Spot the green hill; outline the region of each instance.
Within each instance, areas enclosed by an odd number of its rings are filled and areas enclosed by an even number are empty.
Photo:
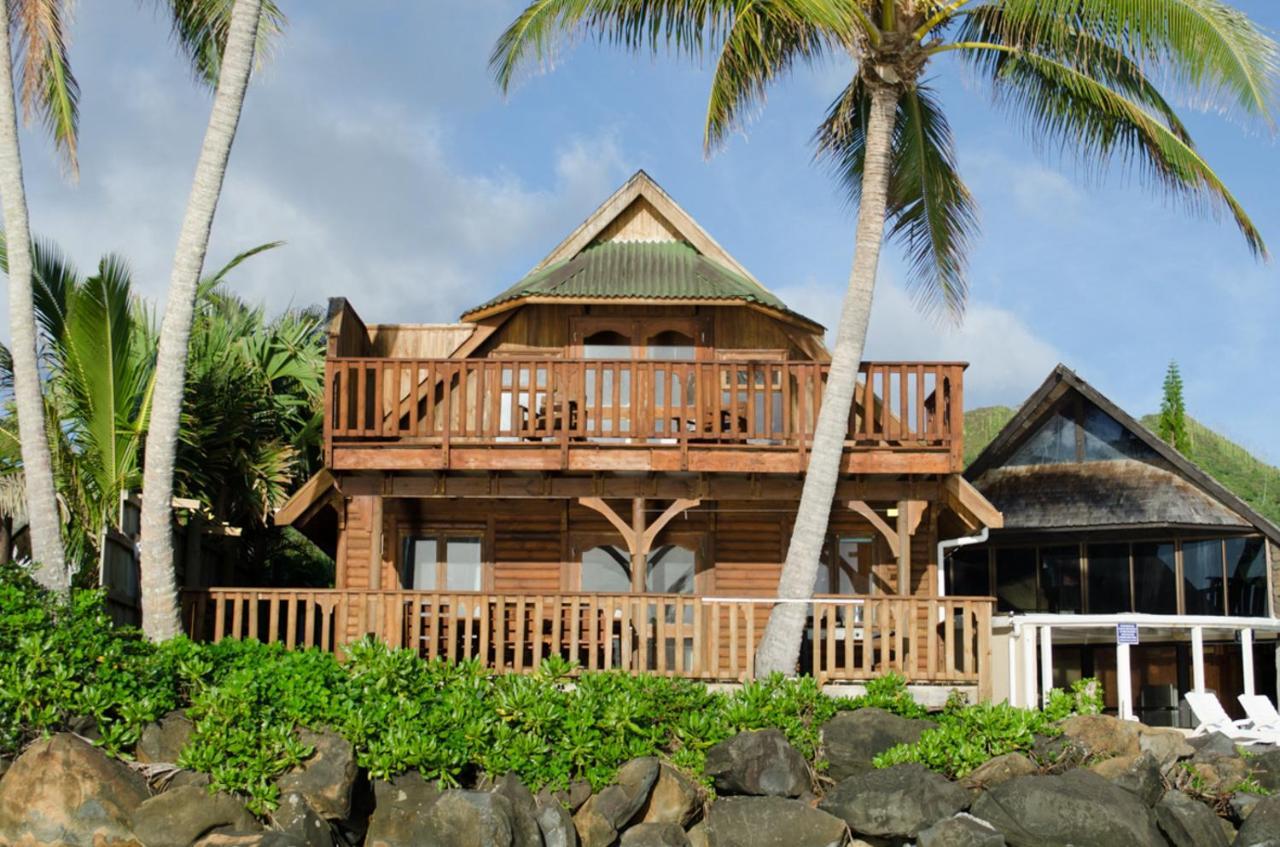
[[[1280,469],[1258,459],[1244,448],[1189,417],[1188,424],[1192,442],[1191,460],[1263,515],[1274,522],[1280,523]],[[969,410],[965,415],[965,464],[971,463],[1016,413],[1014,409],[1002,405]],[[1154,430],[1156,423],[1156,415],[1149,415],[1140,419],[1144,425]]]

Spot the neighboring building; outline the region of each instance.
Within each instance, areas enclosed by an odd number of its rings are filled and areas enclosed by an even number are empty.
[[[276,516],[308,533],[336,556],[336,587],[323,591],[220,588],[186,592],[183,610],[196,637],[259,637],[335,649],[368,632],[427,656],[475,657],[497,668],[527,670],[555,653],[589,668],[619,667],[722,681],[748,679],[788,545],[829,362],[822,327],[770,293],[643,173],[638,173],[521,280],[447,325],[365,325],[344,299],[332,302],[324,420],[326,466]],[[1000,514],[962,477],[963,363],[863,363],[801,669],[826,682],[855,682],[897,669],[914,681],[984,694],[992,602],[985,597],[938,597],[938,541],[1000,525]]]
[[[1100,677],[1110,707],[1152,723],[1187,723],[1188,715],[1179,709],[1182,694],[1193,689],[1212,689],[1229,710],[1238,710],[1237,694],[1256,690],[1276,693],[1276,622],[1272,565],[1280,530],[1067,368],[1059,365],[966,471],[966,477],[1003,513],[1004,527],[991,531],[988,543],[956,549],[946,565],[947,590],[962,594],[993,595],[998,599],[992,660],[994,697],[1022,704],[1037,701],[1050,684],[1059,688],[1083,676]],[[1119,644],[1137,634],[1137,645]]]

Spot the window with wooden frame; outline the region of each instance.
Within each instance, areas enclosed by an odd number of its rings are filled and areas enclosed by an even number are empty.
[[[428,591],[481,591],[487,586],[484,550],[484,529],[431,529],[401,532],[401,552],[399,569],[401,588]]]
[[[672,594],[706,594],[706,561],[702,553],[702,537],[696,534],[663,532],[646,557],[646,572],[642,592],[647,593]],[[580,535],[575,537],[573,547],[575,570],[571,580],[575,590],[594,593],[633,593],[638,581],[632,573],[630,553],[624,545],[618,543],[615,535]]]

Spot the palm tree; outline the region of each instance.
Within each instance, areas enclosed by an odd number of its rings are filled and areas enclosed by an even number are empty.
[[[184,387],[187,352],[198,285],[214,217],[253,62],[263,0],[234,0],[212,109],[179,236],[159,340],[156,383],[151,422],[147,436],[141,519],[141,587],[143,630],[154,641],[170,639],[180,632],[173,558],[171,502]]]
[[[1202,157],[1160,86],[1270,124],[1277,72],[1277,46],[1242,13],[1220,0],[533,0],[496,43],[490,63],[504,92],[524,65],[548,61],[561,41],[585,34],[632,51],[667,49],[693,58],[715,54],[705,129],[705,146],[712,151],[762,101],[769,86],[796,65],[835,56],[853,59],[852,77],[814,134],[816,147],[858,206],[853,264],[837,330],[831,367],[794,529],[778,588],[781,599],[810,598],[835,489],[846,427],[861,359],[885,224],[911,256],[910,281],[922,308],[959,319],[966,301],[965,252],[977,229],[974,201],[957,172],[952,134],[928,71],[955,73],[967,66],[1036,142],[1075,154],[1098,173],[1115,162],[1135,169],[1148,183],[1198,207],[1224,211],[1232,217],[1254,255],[1266,256],[1264,240],[1242,207]],[[794,673],[807,612],[801,603],[775,605],[757,653],[759,672]],[[960,59],[961,66],[940,64],[944,58]]]

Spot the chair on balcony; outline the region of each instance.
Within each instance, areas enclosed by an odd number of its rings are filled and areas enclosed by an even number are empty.
[[[1246,743],[1262,743],[1280,744],[1280,731],[1255,728],[1251,719],[1234,720],[1230,719],[1214,692],[1192,692],[1186,693],[1185,698],[1198,723],[1192,735],[1197,736],[1219,732],[1234,740]]]
[[[1274,733],[1280,736],[1280,712],[1268,697],[1256,694],[1252,695],[1242,694],[1237,697],[1254,731]]]

